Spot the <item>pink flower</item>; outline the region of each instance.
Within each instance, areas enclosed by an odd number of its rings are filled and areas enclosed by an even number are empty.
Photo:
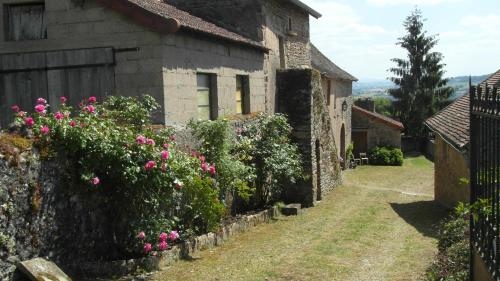
[[[172,241],[174,241],[178,239],[179,237],[179,235],[177,231],[171,231],[169,235],[169,239]]]
[[[93,105],[89,105],[85,107],[85,110],[92,114],[93,113],[95,112],[95,107]]]
[[[68,124],[72,127],[75,127],[76,126],[76,122],[74,121],[72,121]]]
[[[207,163],[202,163],[201,165],[201,169],[205,172],[206,172],[210,169],[209,168]]]
[[[38,113],[44,113],[46,109],[45,105],[41,104],[39,104],[35,106],[35,111]]]
[[[149,161],[145,164],[144,168],[147,170],[150,170],[156,167],[156,162],[154,161]]]
[[[41,131],[41,133],[45,135],[48,134],[49,134],[50,130],[51,129],[47,126],[42,126]]]
[[[168,249],[168,245],[166,241],[162,241],[158,244],[158,248],[160,251],[164,251]]]
[[[193,157],[197,157],[197,152],[194,150],[191,151],[191,156]]]
[[[138,233],[136,237],[137,238],[141,240],[144,240],[146,236],[144,231],[142,231]]]
[[[147,145],[155,145],[155,141],[152,139],[147,139],[146,142]]]
[[[209,171],[211,175],[215,175],[216,173],[216,169],[215,165],[211,165],[209,168]]]
[[[18,105],[13,105],[12,107],[11,105],[11,110],[16,113],[17,113],[21,110],[20,109]]]
[[[65,113],[64,111],[64,116],[67,117],[69,117],[71,114],[71,112],[67,111]]]
[[[95,177],[91,179],[91,183],[96,186],[97,185],[101,184],[100,183],[100,179],[97,177]]]
[[[152,245],[149,243],[145,243],[143,249],[144,249],[144,253],[147,254],[152,251]]]
[[[205,156],[201,155],[199,158],[199,160],[202,162],[200,163],[204,163],[206,160]]]
[[[169,145],[170,144],[167,143],[163,144],[163,147],[166,149],[170,148],[169,147]]]
[[[29,127],[32,127],[34,124],[34,119],[31,117],[29,117],[25,119],[25,125]]]
[[[22,111],[18,112],[17,116],[22,118],[23,117],[27,114],[25,113],[27,112]]]
[[[174,135],[170,137],[171,142],[172,141],[176,141],[176,136]]]
[[[168,239],[168,234],[166,233],[161,233],[159,236],[159,241],[166,241],[167,237]]]
[[[95,96],[90,96],[92,97],[88,98],[88,102],[91,103],[95,103],[97,100]]]
[[[42,105],[44,105],[48,102],[46,100],[42,98],[38,98],[37,100],[37,104]]]
[[[65,104],[67,100],[68,99],[64,96],[61,96],[60,99],[61,104]]]
[[[56,112],[54,116],[56,120],[60,120],[64,118],[65,116],[60,112]]]
[[[162,151],[161,154],[161,158],[164,160],[168,160],[170,157],[170,155],[169,151]]]
[[[141,145],[146,143],[146,137],[142,135],[138,135],[140,136],[137,136],[136,140],[137,144]]]

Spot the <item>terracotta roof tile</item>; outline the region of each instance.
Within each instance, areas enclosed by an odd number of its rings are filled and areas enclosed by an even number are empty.
[[[219,38],[225,40],[249,46],[263,50],[268,50],[261,43],[250,39],[240,35],[190,14],[160,0],[96,0],[100,3],[108,7],[140,21],[142,24],[149,25],[154,24],[155,18],[163,19],[164,21],[169,23],[173,20],[175,20],[180,24],[180,28],[183,29],[200,33]],[[144,17],[136,17],[134,12],[141,12],[149,14],[150,20],[144,19]]]
[[[470,141],[469,134],[470,123],[469,116],[469,106],[470,102],[469,95],[465,95],[454,102],[442,110],[434,116],[425,121],[425,124],[433,131],[441,136],[458,150],[464,150]]]
[[[353,109],[354,112],[357,112],[365,115],[368,116],[374,120],[379,122],[397,129],[404,130],[404,125],[400,122],[393,119],[385,116],[381,114],[363,109],[363,108],[353,105],[352,109]]]
[[[487,84],[490,87],[495,87],[500,88],[500,70],[499,70],[493,74],[480,84],[481,85],[483,86]]]
[[[311,59],[313,68],[314,68],[323,73],[325,73],[331,78],[335,78],[354,81],[358,81],[358,79],[350,74],[339,67],[323,54],[311,43]]]

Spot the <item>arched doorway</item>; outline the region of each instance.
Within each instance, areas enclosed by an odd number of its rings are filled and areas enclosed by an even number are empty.
[[[345,137],[345,125],[343,124],[341,128],[340,139],[340,156],[344,161],[344,168],[348,166],[349,163],[347,163],[346,155],[345,154],[346,150]]]
[[[317,176],[316,181],[316,195],[317,193],[316,199],[317,201],[321,201],[322,200],[321,183],[321,176],[322,178],[321,171],[321,156],[320,141],[317,139],[315,143],[316,166],[316,172]]]

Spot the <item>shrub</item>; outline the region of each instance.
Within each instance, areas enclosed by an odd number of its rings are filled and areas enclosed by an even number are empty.
[[[16,108],[16,124],[20,127],[27,128],[33,136],[34,144],[44,150],[52,150],[63,159],[67,159],[71,184],[81,188],[72,191],[99,193],[113,218],[110,222],[118,243],[127,251],[135,251],[135,234],[142,231],[150,238],[162,232],[178,229],[183,231],[182,235],[207,231],[216,228],[222,217],[224,208],[217,195],[218,185],[215,166],[207,167],[205,162],[177,149],[171,130],[166,129],[153,132],[150,125],[151,113],[158,108],[158,104],[148,95],[141,99],[126,97],[112,97],[100,105],[93,96],[76,110],[65,105],[66,98],[61,98],[62,103],[58,112],[52,113],[48,111],[50,107],[44,99],[39,99],[34,113],[30,116]]]
[[[234,151],[242,161],[256,168],[257,182],[256,180],[257,195],[261,203],[265,204],[269,204],[283,198],[285,191],[285,187],[302,179],[303,175],[301,155],[296,144],[292,142],[290,136],[292,129],[285,115],[279,114],[272,115],[260,114],[252,121],[244,124],[242,128],[237,128],[238,138],[237,146]]]
[[[351,143],[347,146],[346,151],[346,162],[344,163],[351,163],[351,162],[354,158],[354,143]]]
[[[371,149],[369,153],[370,163],[374,165],[402,166],[404,159],[401,149],[397,148],[389,147],[376,147]]]

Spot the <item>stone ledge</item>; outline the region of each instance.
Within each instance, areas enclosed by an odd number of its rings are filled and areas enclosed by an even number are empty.
[[[169,266],[173,264],[180,259],[188,259],[198,252],[216,247],[223,244],[229,238],[240,233],[246,232],[253,227],[268,222],[279,215],[278,207],[273,207],[255,214],[239,217],[236,221],[226,225],[219,231],[215,233],[210,233],[196,237],[173,246],[172,248],[162,253],[161,256],[151,256],[135,259],[105,262],[93,262],[81,263],[73,266],[74,273],[80,278],[77,280],[95,280],[98,278],[118,278],[146,271],[147,272],[164,270]]]

